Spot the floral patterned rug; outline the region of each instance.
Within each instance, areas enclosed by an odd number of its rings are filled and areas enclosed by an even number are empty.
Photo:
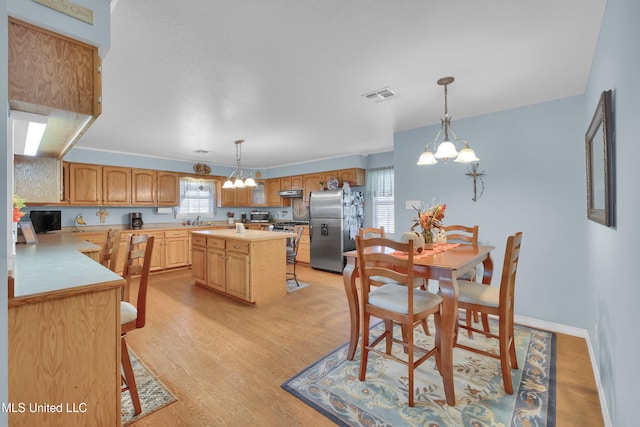
[[[435,367],[435,358],[428,359],[415,372],[415,406],[411,409],[407,404],[407,367],[373,353],[369,353],[368,369],[365,382],[358,381],[360,353],[359,349],[353,361],[346,360],[348,344],[345,344],[286,381],[282,387],[340,426],[493,426],[555,426],[555,337],[553,333],[516,325],[516,345],[519,370],[512,370],[515,394],[507,395],[503,387],[499,361],[461,349],[454,349],[454,362],[456,406],[452,408],[446,404],[441,378]],[[460,343],[465,341],[497,350],[497,342],[475,333],[471,342],[464,331],[459,338]],[[432,347],[433,337],[427,336],[417,327],[415,341],[428,348]],[[383,332],[382,322],[372,327],[371,340]],[[394,352],[402,353],[400,346],[394,344]],[[498,324],[492,320],[491,327],[495,331]],[[401,328],[396,326],[398,335]],[[435,330],[431,321],[431,331]],[[385,347],[383,340],[379,345]]]

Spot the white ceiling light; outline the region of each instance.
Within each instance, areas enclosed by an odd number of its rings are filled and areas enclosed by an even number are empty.
[[[256,185],[254,179],[249,176],[246,180],[243,177],[243,171],[241,165],[241,145],[245,140],[235,140],[236,150],[236,168],[231,174],[225,182],[222,187],[226,189],[230,188],[234,188],[255,187]],[[235,175],[235,181],[232,182],[232,179]]]
[[[10,113],[12,121],[14,153],[35,156],[47,126],[48,120],[48,116],[41,115],[13,110]]]
[[[448,114],[447,89],[448,85],[454,82],[454,77],[443,77],[437,81],[437,84],[444,86],[444,117],[441,121],[441,126],[434,140],[426,145],[424,152],[420,156],[417,165],[432,165],[438,163],[437,159],[442,159],[446,164],[449,159],[455,158],[454,162],[465,163],[475,162],[479,161],[474,152],[469,146],[466,140],[457,137],[454,132],[451,126],[451,118]],[[455,144],[462,141],[465,144],[459,153]],[[432,143],[434,148],[437,147],[435,154],[428,148]],[[438,140],[442,133],[444,140],[438,145]],[[449,131],[453,137],[453,143],[449,138]]]

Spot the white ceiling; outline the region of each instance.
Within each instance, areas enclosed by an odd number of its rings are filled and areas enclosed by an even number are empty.
[[[454,123],[458,119],[584,93],[606,0],[252,0],[189,0],[177,1],[137,0],[113,2],[111,48],[103,62],[103,113],[76,146],[80,147],[220,165],[235,165],[235,139],[243,139],[242,162],[245,168],[267,168],[338,156],[373,153],[392,150],[393,132],[438,123],[443,114],[443,88],[435,83],[442,76],[454,76],[457,80],[448,88],[449,110]],[[391,88],[398,97],[379,104],[368,101],[361,95],[385,87]],[[208,150],[209,154],[197,154],[195,150]],[[472,146],[474,137],[465,134]]]

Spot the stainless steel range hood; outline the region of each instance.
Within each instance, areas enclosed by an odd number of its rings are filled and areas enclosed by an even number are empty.
[[[291,198],[302,198],[303,196],[303,192],[300,188],[296,190],[287,190],[281,191],[278,193],[280,197]]]

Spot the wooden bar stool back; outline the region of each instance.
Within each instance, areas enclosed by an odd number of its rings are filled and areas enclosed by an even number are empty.
[[[154,236],[132,234],[128,237],[127,252],[125,259],[123,276],[126,281],[125,287],[130,288],[132,276],[139,276],[139,287],[135,306],[128,301],[129,291],[125,292],[126,300],[121,301],[121,358],[124,375],[122,391],[129,390],[133,403],[135,416],[141,412],[141,407],[131,361],[126,342],[126,333],[144,327],[146,319],[146,304],[148,281],[154,242]]]

